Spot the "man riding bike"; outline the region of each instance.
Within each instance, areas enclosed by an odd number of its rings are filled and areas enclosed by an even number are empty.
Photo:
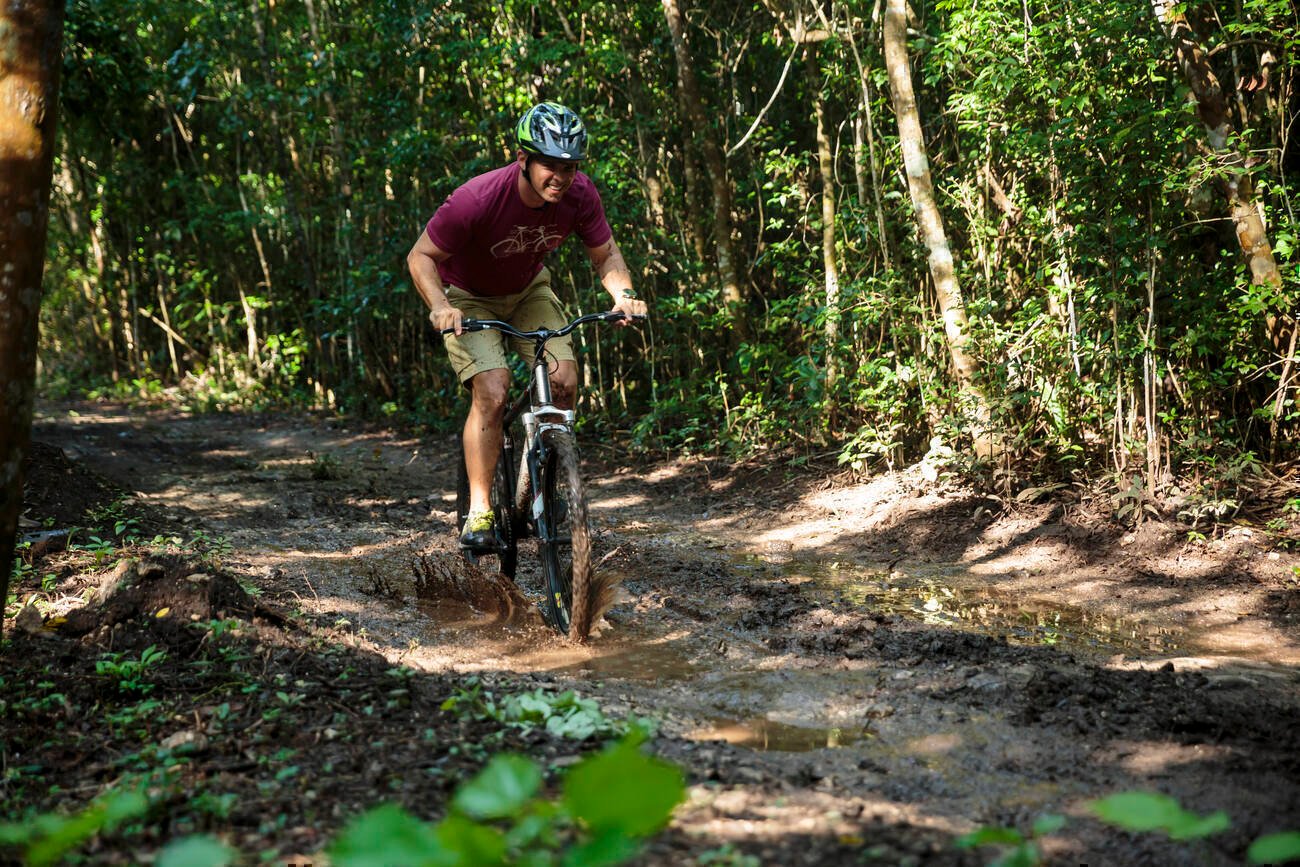
[[[462,432],[471,505],[460,542],[473,550],[491,550],[497,543],[489,493],[502,442],[501,424],[510,383],[503,335],[493,330],[462,333],[462,319],[501,319],[521,330],[562,327],[566,321],[543,259],[571,233],[580,237],[603,285],[614,301],[611,309],[629,316],[646,313],[646,306],[633,292],[631,275],[606,220],[600,197],[591,179],[577,168],[587,156],[587,131],[578,115],[563,105],[545,101],[529,109],[516,125],[516,161],[475,177],[458,187],[437,210],[406,258],[415,287],[430,309],[429,318],[435,328],[455,330],[443,340],[459,380],[471,389],[471,406]],[[569,336],[548,343],[554,405],[572,409],[577,387],[577,369]]]

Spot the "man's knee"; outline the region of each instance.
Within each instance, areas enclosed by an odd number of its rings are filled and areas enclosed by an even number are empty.
[[[566,407],[572,406],[576,394],[577,380],[577,373],[576,364],[571,361],[560,361],[550,373],[553,397],[558,405]]]
[[[473,404],[476,411],[492,416],[499,416],[504,410],[508,396],[510,379],[508,370],[494,369],[479,373],[470,380]]]

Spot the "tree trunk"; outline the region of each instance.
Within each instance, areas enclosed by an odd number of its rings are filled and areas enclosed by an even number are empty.
[[[824,269],[824,301],[826,309],[824,336],[826,342],[825,375],[830,431],[833,435],[838,423],[835,400],[830,396],[839,374],[836,360],[840,335],[840,287],[836,251],[836,218],[834,177],[831,141],[827,123],[825,102],[822,93],[822,75],[816,56],[817,47],[811,43],[805,46],[810,89],[813,93],[819,172],[821,182],[822,254]]]
[[[1217,157],[1221,171],[1218,175],[1221,190],[1227,201],[1239,244],[1255,285],[1281,286],[1283,281],[1271,248],[1259,208],[1254,199],[1252,183],[1242,155],[1228,144],[1234,133],[1224,93],[1204,51],[1178,3],[1173,0],[1152,0],[1153,11],[1173,45],[1176,59],[1183,76],[1197,101],[1198,114],[1206,131],[1207,142]],[[1270,313],[1265,316],[1268,333],[1275,348],[1281,349],[1295,325],[1294,319],[1284,314],[1282,318]]]
[[[722,283],[723,300],[735,318],[736,331],[747,334],[747,324],[741,308],[744,300],[735,248],[732,239],[732,196],[722,149],[713,133],[700,94],[692,56],[686,42],[684,16],[676,0],[662,0],[677,62],[678,82],[687,117],[702,152],[712,192],[714,241],[717,270]]]
[[[1197,100],[1198,114],[1206,131],[1207,141],[1219,162],[1218,184],[1227,202],[1239,244],[1251,274],[1253,284],[1281,287],[1283,280],[1274,257],[1258,204],[1255,200],[1250,176],[1241,153],[1228,145],[1234,133],[1224,93],[1207,56],[1185,16],[1173,0],[1152,0],[1153,11],[1173,45],[1179,68]],[[1264,321],[1267,335],[1274,349],[1281,353],[1288,342],[1270,424],[1270,440],[1273,456],[1277,454],[1281,420],[1289,386],[1288,379],[1295,342],[1296,322],[1294,316],[1266,311]]]
[[[906,0],[888,0],[883,29],[884,50],[909,190],[922,239],[929,252],[929,266],[944,324],[948,346],[960,393],[974,421],[973,433],[977,451],[983,454],[992,452],[989,409],[985,398],[976,385],[977,364],[969,350],[968,319],[943,221],[935,200],[919,114],[915,101],[906,42]]]
[[[887,234],[885,213],[881,193],[881,172],[875,146],[874,122],[871,105],[872,100],[870,79],[858,48],[854,33],[854,23],[850,14],[845,31],[855,60],[858,81],[861,89],[861,120],[865,122],[864,138],[869,152],[871,172],[871,185],[874,202],[879,244],[884,266],[887,271],[893,269]],[[861,192],[862,182],[859,180],[860,194],[860,205],[865,209],[867,205],[865,194]],[[861,129],[861,124],[857,124],[855,130]]]
[[[22,506],[22,466],[30,441],[38,331],[58,95],[64,4],[59,0],[11,0],[0,8],[0,264],[0,370],[0,486],[0,599],[6,599],[18,520]]]

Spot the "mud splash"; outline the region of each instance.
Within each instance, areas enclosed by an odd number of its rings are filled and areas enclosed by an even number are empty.
[[[445,600],[426,601],[416,604],[429,621],[424,631],[426,641],[436,645],[447,641],[470,642],[485,649],[482,659],[485,668],[508,658],[512,667],[597,679],[622,679],[652,684],[670,684],[689,680],[700,674],[688,650],[681,645],[684,637],[671,635],[648,642],[644,636],[609,633],[586,645],[578,645],[560,637],[545,625],[535,609],[509,621],[502,621],[462,603]]]

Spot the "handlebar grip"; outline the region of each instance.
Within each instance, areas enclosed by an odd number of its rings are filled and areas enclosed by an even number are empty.
[[[484,330],[489,327],[480,321],[472,319],[463,319],[461,325],[461,333],[468,333]],[[455,334],[455,329],[440,329],[440,334],[445,335],[450,335]]]

